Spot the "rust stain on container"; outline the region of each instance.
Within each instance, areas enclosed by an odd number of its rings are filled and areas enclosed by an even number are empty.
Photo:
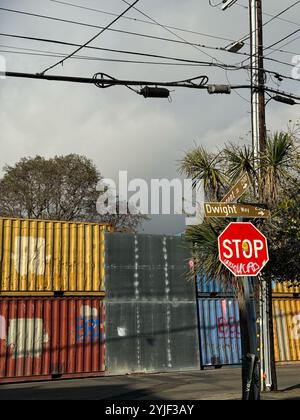
[[[0,383],[9,381],[43,378],[78,376],[86,376],[100,374],[105,371],[105,307],[103,301],[97,298],[0,298]]]
[[[275,347],[275,357],[277,362],[287,362],[300,361],[300,299],[290,299],[274,299],[273,302],[274,329]]]
[[[49,296],[56,292],[105,292],[105,231],[109,230],[109,226],[89,223],[61,222],[34,220],[24,220],[0,218],[0,295],[17,292],[22,293],[26,296],[26,292],[49,292]]]

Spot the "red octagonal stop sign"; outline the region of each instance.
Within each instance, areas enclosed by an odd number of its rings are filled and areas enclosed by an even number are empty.
[[[236,277],[253,276],[253,277],[257,276],[268,262],[269,260],[268,246],[266,237],[251,223],[231,223],[218,238],[219,248],[219,256],[220,260]]]

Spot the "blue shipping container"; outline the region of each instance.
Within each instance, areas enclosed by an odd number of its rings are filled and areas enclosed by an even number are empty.
[[[229,297],[236,297],[236,291],[234,285],[230,284],[223,284],[215,279],[208,279],[202,275],[197,275],[197,289],[198,295],[217,295]],[[250,293],[253,294],[254,290],[254,284],[255,280],[250,280]]]
[[[235,296],[235,292],[231,284],[226,285],[222,284],[216,280],[214,279],[210,279],[208,280],[205,276],[199,275],[197,277],[197,288],[198,294],[221,294],[231,296]]]
[[[201,345],[202,366],[210,366],[231,365],[240,364],[242,356],[241,345],[241,336],[240,325],[239,308],[237,300],[233,299],[198,299],[199,311],[199,322]]]

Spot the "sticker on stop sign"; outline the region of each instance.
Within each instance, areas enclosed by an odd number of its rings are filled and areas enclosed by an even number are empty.
[[[230,223],[229,225],[218,238],[219,250],[219,257],[221,262],[237,277],[242,277],[246,276],[255,277],[258,275],[268,262],[269,258],[267,238],[251,223]]]

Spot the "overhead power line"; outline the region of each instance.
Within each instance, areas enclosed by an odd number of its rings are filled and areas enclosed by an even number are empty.
[[[230,53],[226,48],[210,46],[202,44],[176,39],[174,39],[136,32],[123,30],[119,29],[109,28],[109,31],[126,35],[130,35],[135,36],[156,40],[163,41],[185,45],[190,45],[208,49]],[[40,18],[58,22],[72,24],[80,26],[92,28],[102,29],[105,27],[101,26],[87,23],[71,20],[55,17],[27,12],[13,9],[9,9],[0,7],[0,9],[7,12],[11,12],[28,16]],[[239,52],[239,54],[244,55],[248,55],[247,53]],[[292,52],[287,52],[285,52],[292,55]]]
[[[117,59],[100,57],[83,55],[83,56],[74,55],[71,59],[81,60],[86,61],[92,61],[111,62],[115,63],[136,64],[146,65],[169,66],[197,67],[203,67],[203,65],[196,64],[178,63],[172,62],[150,61],[133,60]],[[0,50],[1,53],[17,54],[30,56],[43,57],[52,57],[56,58],[65,57],[67,55],[60,52],[20,47],[0,44],[0,48],[10,48],[8,49],[1,49]],[[10,49],[13,49],[13,51],[9,50]],[[17,51],[14,50],[21,50]]]
[[[137,4],[140,0],[135,0],[132,4],[128,5],[130,6],[120,14],[111,22],[104,28],[98,33],[94,36],[88,41],[81,46],[79,47],[73,52],[66,57],[61,60],[53,65],[45,69],[42,73],[43,74],[59,65],[64,63],[65,61],[73,56],[83,49],[100,36],[114,24],[123,16]]]
[[[298,26],[300,26],[300,24],[299,22],[295,22],[281,17],[282,15],[282,14],[286,13],[286,9],[285,11],[281,12],[277,15],[275,16],[269,13],[264,11],[262,14],[269,17],[282,21],[286,23],[292,24]],[[248,10],[248,5],[240,4],[241,3],[236,3],[236,5],[244,9]],[[292,7],[294,7],[295,4],[291,6]]]
[[[197,31],[190,30],[185,28],[175,27],[177,26],[164,25],[164,27],[170,29],[175,30],[180,32],[192,34],[219,40],[226,41],[234,41],[232,39],[216,35],[209,34]],[[78,5],[68,2],[56,0],[48,0],[48,1],[59,4],[64,5],[66,5],[74,8],[78,8],[84,10],[95,12],[106,15],[113,16],[117,16],[117,14],[115,13],[105,11],[101,10],[80,5]],[[141,23],[154,26],[157,26],[156,23],[141,19],[125,16],[121,18],[127,20]]]
[[[119,29],[109,28],[108,30],[115,33],[119,33],[125,35],[130,35],[150,39],[167,42],[193,46],[199,47],[205,49],[213,50],[230,54],[234,54],[243,56],[250,57],[250,54],[243,52],[238,51],[236,52],[229,51],[226,47],[220,47],[210,46],[203,44],[175,39],[163,37],[137,32],[123,30]],[[103,29],[105,27],[78,21],[66,19],[45,15],[28,12],[21,10],[11,9],[0,7],[0,10],[7,12],[14,13],[37,18],[53,21],[70,24],[86,27],[99,29]],[[286,54],[293,55],[297,55],[298,53],[292,51],[288,51],[276,48],[274,51]],[[223,41],[227,41],[234,42],[236,41],[227,38],[223,38],[217,37],[217,39],[221,39]],[[281,64],[286,64],[279,60],[276,60],[272,58],[268,60],[272,61],[277,62]]]
[[[230,70],[238,70],[241,68],[234,65],[223,65],[207,61],[203,61],[190,59],[181,58],[170,56],[146,53],[128,50],[123,50],[91,46],[87,45],[85,48],[94,50],[125,54],[146,57],[162,59],[170,60],[183,63],[196,64],[205,66],[223,68],[221,69],[227,68]],[[31,37],[12,34],[0,33],[0,36],[22,39],[32,40],[34,41],[43,42],[76,47],[80,46],[80,44],[61,41],[57,40],[41,38],[37,37]]]
[[[177,65],[210,67],[214,67],[232,71],[243,70],[247,70],[250,68],[248,66],[226,65],[226,66],[215,63],[204,61],[191,60],[177,57],[152,54],[123,50],[118,50],[105,48],[101,47],[92,46],[88,46],[85,48],[96,51],[101,51],[125,54],[139,56],[144,57],[155,58],[174,61],[174,63],[158,63],[164,65]],[[67,46],[77,47],[81,44],[66,42],[58,40],[41,38],[37,37],[30,37],[19,35],[14,34],[0,33],[0,36],[7,37],[15,39],[22,39],[58,45]],[[296,80],[294,79],[275,71],[265,70],[267,74],[268,73],[287,79]],[[148,62],[142,61],[120,60],[107,60],[107,61],[126,62],[131,63],[144,64],[148,64]],[[91,60],[97,60],[97,57],[90,58],[86,57]],[[41,51],[44,53],[50,53],[47,51]],[[105,61],[105,60],[99,58],[99,61]],[[149,64],[156,64],[153,62],[149,62]],[[84,56],[80,57],[80,59],[83,60]],[[294,67],[291,63],[289,66]],[[35,50],[36,53],[40,51]],[[4,47],[7,48],[8,46]]]
[[[263,50],[264,52],[270,50],[271,48],[271,52],[268,54],[264,54],[263,57],[265,60],[269,60],[269,56],[275,52],[273,49],[274,46],[279,44],[287,39],[300,32],[300,29],[294,31],[288,35],[282,38],[269,46],[264,48]],[[284,45],[284,46],[288,45],[298,39],[299,37],[295,38],[297,39],[291,40],[285,44]],[[242,65],[248,61],[250,59],[248,58],[239,63]],[[289,67],[294,67],[293,65],[286,63],[284,64],[291,66]],[[295,55],[297,55],[296,53]]]
[[[200,76],[180,81],[164,82],[155,81],[129,80],[119,80],[103,73],[97,73],[95,76],[103,75],[100,79],[95,77],[93,78],[75,77],[55,75],[14,72],[6,72],[0,71],[0,76],[18,78],[65,82],[97,85],[98,87],[123,86],[129,87],[127,86],[172,87],[194,89],[201,90],[205,89],[209,90],[213,87],[222,87],[222,91],[227,86],[228,90],[247,89],[252,89],[251,85],[220,85],[207,84],[208,80],[208,76]],[[300,96],[271,88],[265,86],[264,90],[267,92],[277,94],[282,96],[300,101]]]
[[[149,17],[152,21],[134,18],[133,17],[123,16],[123,19],[125,19],[149,25],[161,26],[165,29],[170,29],[186,33],[198,35],[218,40],[231,42],[235,42],[237,40],[226,37],[185,29],[179,27],[162,24],[158,23],[153,19]],[[75,4],[68,2],[57,0],[48,0],[48,1],[59,4],[90,11],[96,12],[107,15],[113,16],[117,16],[117,14],[97,9]],[[289,51],[279,50],[277,49],[273,51],[295,55],[299,53]],[[187,45],[195,44],[195,46],[200,46],[203,48],[215,48],[185,41]],[[272,17],[272,20],[283,14],[287,9],[285,9],[276,16],[265,13],[267,15]],[[265,23],[265,25],[271,22],[271,20]],[[138,33],[132,33],[128,33],[133,35]],[[289,7],[289,8],[293,7],[295,4]],[[128,31],[120,31],[125,33]],[[137,35],[143,36],[143,34],[139,34]],[[154,38],[160,39],[160,37],[156,37]],[[218,49],[222,47],[214,47]],[[224,47],[223,49],[228,52]],[[175,42],[169,39],[167,40]],[[121,0],[124,1],[126,4],[125,0]],[[296,3],[300,2],[299,0]],[[147,16],[146,14],[143,15]],[[300,24],[297,25],[300,26]]]
[[[83,56],[74,55],[72,59],[87,61],[92,61],[111,62],[129,64],[149,65],[166,66],[172,66],[195,67],[203,67],[203,64],[193,64],[168,62],[154,61],[149,61],[117,59],[101,57],[83,55]],[[7,53],[25,55],[31,56],[50,57],[58,58],[61,57],[65,57],[68,55],[61,52],[29,48],[7,45],[0,44],[0,48],[7,48],[5,49],[0,49],[0,53]],[[272,75],[280,79],[286,79],[295,81],[300,83],[300,80],[274,71],[269,70],[265,70],[265,73]],[[245,70],[245,68],[241,67],[240,70]],[[11,51],[12,48],[15,51]],[[230,84],[229,80],[227,84]],[[228,71],[226,68],[226,72]]]
[[[297,5],[300,4],[300,0],[297,0],[297,1],[290,5],[286,8],[280,12],[275,15],[268,15],[272,17],[270,19],[262,25],[264,27],[269,24],[276,19],[280,19],[280,15],[281,16],[293,8]],[[274,49],[273,47],[279,43],[281,41],[277,42],[273,45],[271,45],[263,50],[264,51],[270,49],[272,50],[272,53],[263,56],[264,60],[265,59],[274,52],[282,52],[282,50],[280,49]],[[242,38],[243,42],[251,37],[251,33]],[[242,5],[238,3],[236,4],[248,10],[248,6],[246,6]],[[248,61],[250,59],[246,59],[241,62],[241,65]],[[298,30],[294,32],[296,33],[300,30]],[[254,36],[254,32],[252,35]],[[292,35],[293,34],[289,35],[292,36]],[[300,25],[296,25],[299,26],[300,26]]]
[[[187,40],[184,38],[180,36],[172,30],[168,28],[138,8],[137,7],[133,7],[134,11],[135,10],[143,16],[150,20],[151,21],[161,28],[165,30],[174,36],[178,39],[187,43]],[[223,62],[219,60],[215,57],[207,53],[197,46],[193,45],[190,45],[198,51],[204,54],[214,60],[220,63],[224,64]],[[129,4],[127,0],[122,0],[124,3],[128,5]]]
[[[282,42],[283,42],[287,39],[300,32],[300,29],[294,31],[293,32],[281,39],[272,44],[265,48],[264,47],[264,51],[268,50],[268,49],[272,48],[276,45],[277,45]]]
[[[289,11],[297,5],[300,4],[300,0],[298,0],[292,4],[274,16],[271,17],[271,19],[264,23],[263,26],[265,26],[272,22],[276,19],[280,18],[280,16],[281,16]]]

